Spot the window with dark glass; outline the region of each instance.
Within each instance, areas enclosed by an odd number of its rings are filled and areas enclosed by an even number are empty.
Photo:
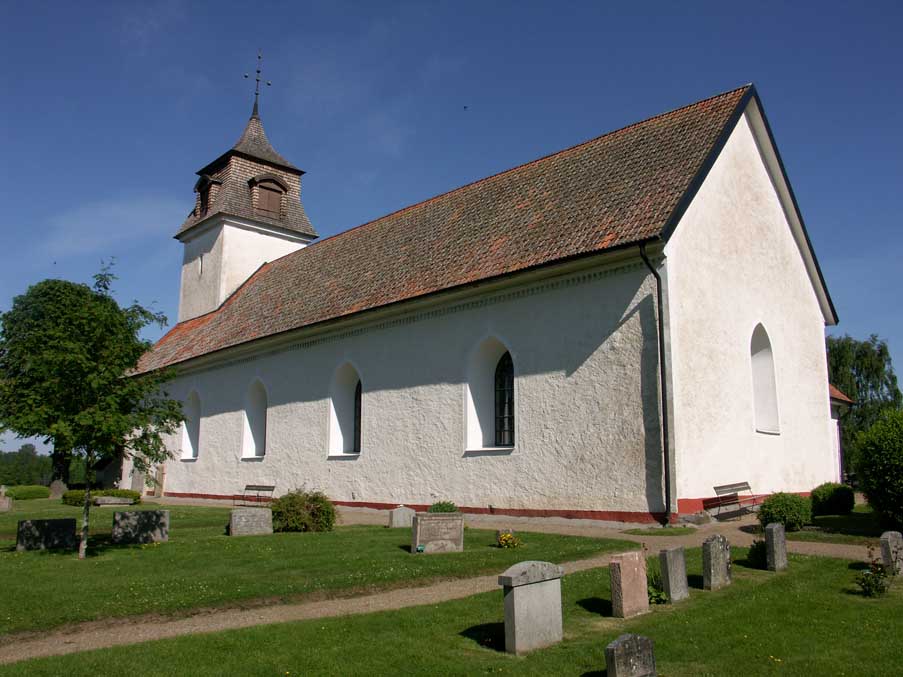
[[[282,192],[275,188],[262,184],[258,186],[258,202],[257,206],[259,211],[271,216],[279,217],[281,208],[281,200]]]
[[[362,394],[362,384],[360,380],[358,380],[355,390],[354,399],[354,429],[353,433],[354,437],[353,452],[356,453],[360,453],[361,449],[361,416]]]
[[[513,362],[509,352],[505,352],[499,360],[496,367],[495,374],[495,446],[514,446],[514,385]]]

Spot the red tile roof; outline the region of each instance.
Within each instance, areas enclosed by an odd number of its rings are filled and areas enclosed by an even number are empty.
[[[829,384],[829,393],[830,399],[840,401],[849,404],[854,404],[855,402],[835,386],[833,384]]]
[[[416,297],[574,257],[596,253],[661,236],[711,159],[754,90],[746,86],[640,122],[430,199],[313,244],[263,266],[216,311],[176,325],[141,360],[138,371],[146,371],[192,359],[217,350]]]

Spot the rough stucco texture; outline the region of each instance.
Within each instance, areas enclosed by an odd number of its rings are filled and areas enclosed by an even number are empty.
[[[742,117],[666,248],[668,280],[678,498],[710,497],[714,485],[748,481],[756,494],[777,491],[808,491],[821,482],[836,478],[836,462],[831,438],[824,333],[824,319],[785,214],[761,157],[747,116]],[[780,427],[780,434],[766,434],[755,431],[750,346],[752,332],[762,322],[770,338],[774,359]]]
[[[660,511],[663,507],[659,431],[656,330],[652,282],[640,264],[614,271],[591,270],[551,284],[540,282],[505,293],[502,298],[482,299],[207,370],[182,374],[168,389],[172,396],[183,399],[194,389],[200,397],[202,417],[197,461],[167,463],[166,492],[232,495],[249,483],[276,484],[278,495],[299,486],[324,490],[333,500],[426,504],[445,498],[462,506],[576,510]],[[470,352],[490,334],[505,343],[514,358],[517,444],[513,451],[465,453],[465,376]],[[348,361],[354,365],[363,382],[362,453],[358,456],[329,457],[328,394],[334,371]],[[259,377],[268,393],[267,452],[263,460],[241,460],[242,408],[248,386]],[[170,440],[177,459],[181,437]]]

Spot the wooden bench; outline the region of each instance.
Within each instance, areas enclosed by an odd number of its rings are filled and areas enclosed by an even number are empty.
[[[273,500],[273,493],[275,489],[275,485],[267,485],[249,484],[244,487],[242,495],[233,497],[233,505],[252,507],[264,502],[269,502]]]
[[[745,510],[750,510],[758,504],[758,499],[753,493],[748,482],[741,482],[712,487],[716,497],[703,500],[703,508],[707,511],[718,509],[717,515],[720,515],[724,508],[736,509],[737,516]],[[741,492],[748,492],[749,495],[741,495]]]

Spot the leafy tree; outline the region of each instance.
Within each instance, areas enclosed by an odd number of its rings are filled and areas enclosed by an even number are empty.
[[[17,452],[0,452],[0,484],[9,485],[30,485],[45,484],[49,481],[51,461],[48,456],[39,455],[33,444],[27,443],[21,445]]]
[[[873,334],[866,341],[860,341],[848,336],[827,338],[829,380],[855,402],[841,418],[842,440],[845,461],[848,472],[855,467],[855,460],[858,454],[858,434],[867,430],[878,421],[884,411],[903,409],[903,397],[897,383],[887,343]]]
[[[0,316],[0,430],[11,430],[22,436],[42,436],[56,448],[68,450],[74,458],[84,459],[89,487],[94,483],[93,468],[98,460],[117,457],[129,449],[139,472],[170,457],[161,435],[174,432],[183,419],[179,402],[170,400],[161,387],[173,374],[165,370],[136,376],[129,374],[150,344],[139,337],[140,330],[151,323],[165,324],[165,317],[136,303],[121,308],[111,294],[112,274],[107,266],[94,276],[94,287],[61,280],[45,280],[29,288],[26,293],[13,299],[12,309]],[[88,522],[91,498],[90,490],[85,492],[79,559],[85,558],[88,539]]]
[[[870,504],[881,516],[886,523],[893,526],[903,525],[903,410],[886,410],[875,424],[858,436],[859,452],[856,466],[862,488]]]

